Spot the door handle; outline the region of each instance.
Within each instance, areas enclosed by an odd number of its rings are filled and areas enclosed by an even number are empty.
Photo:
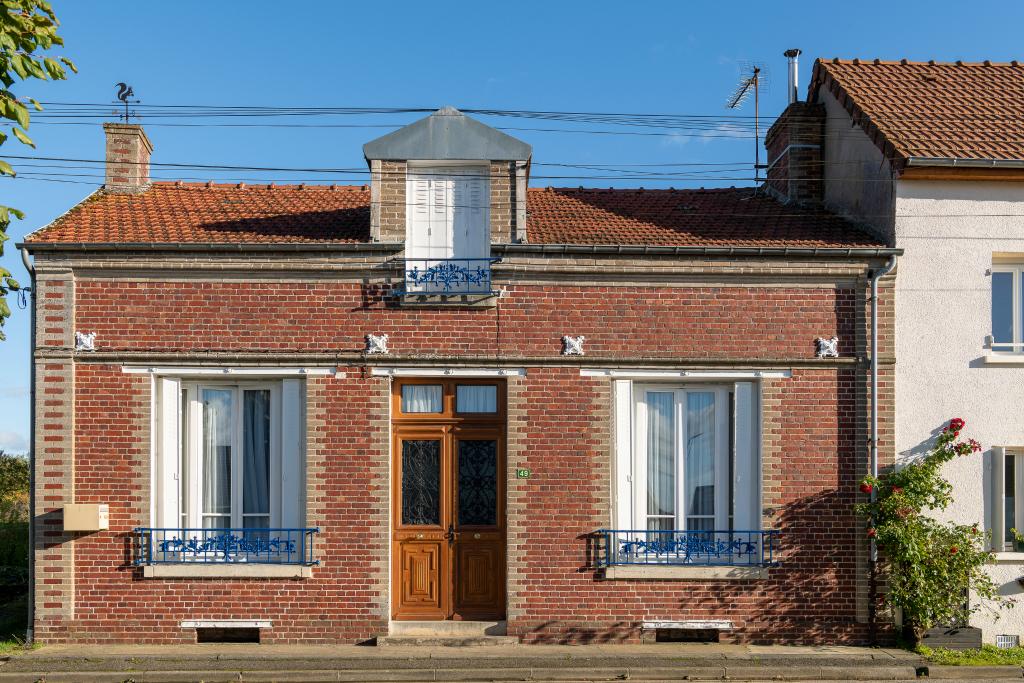
[[[446,532],[445,537],[448,541],[450,546],[453,543],[455,535],[453,524],[450,523],[448,527],[447,534]]]

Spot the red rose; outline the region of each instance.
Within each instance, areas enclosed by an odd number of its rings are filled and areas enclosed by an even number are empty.
[[[953,418],[949,424],[949,429],[955,433],[961,431],[965,425],[965,421],[960,418]]]
[[[895,486],[891,489],[893,494],[897,494],[902,493],[903,489],[902,487]]]
[[[873,486],[870,484],[865,482],[860,485],[860,491],[866,494],[870,494],[873,490]]]
[[[874,528],[869,528],[867,531],[867,535],[869,538],[873,538],[877,536],[877,530]]]
[[[972,452],[981,452],[982,448],[979,442],[973,439],[969,439],[969,444]]]
[[[958,551],[958,546],[955,546],[955,545],[950,548],[950,554],[956,554]]]

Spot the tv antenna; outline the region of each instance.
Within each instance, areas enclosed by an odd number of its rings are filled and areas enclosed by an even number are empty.
[[[123,114],[117,111],[112,112],[120,119],[123,119],[126,124],[129,120],[130,115],[138,118],[137,112],[133,111],[129,112],[129,105],[140,103],[140,99],[130,99],[135,96],[132,87],[122,82],[120,82],[114,85],[117,89],[116,98],[123,104],[124,108]]]
[[[727,109],[738,110],[753,93],[754,103],[755,162],[755,182],[760,182],[759,171],[767,167],[760,163],[759,97],[761,88],[768,90],[768,72],[766,68],[755,63],[742,61],[739,65],[741,74],[739,83],[728,99],[726,105]]]

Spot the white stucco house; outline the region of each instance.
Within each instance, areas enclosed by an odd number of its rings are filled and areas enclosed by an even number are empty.
[[[769,159],[789,163],[789,185],[780,189],[793,202],[820,201],[830,209],[869,228],[893,247],[903,250],[895,270],[895,352],[889,362],[895,383],[895,411],[883,411],[881,420],[894,419],[894,443],[883,449],[898,462],[925,450],[952,416],[966,419],[966,435],[983,443],[984,453],[950,462],[946,474],[955,485],[955,503],[945,513],[961,523],[975,522],[991,533],[995,559],[991,571],[1003,594],[1017,599],[1017,605],[996,615],[979,612],[971,619],[987,643],[1024,637],[1024,547],[1015,545],[1010,528],[1024,529],[1024,63],[950,63],[866,60],[817,60],[814,65],[807,102],[794,102],[780,121],[788,121],[788,154]]]

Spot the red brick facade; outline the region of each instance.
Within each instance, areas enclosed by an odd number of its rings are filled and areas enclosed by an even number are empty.
[[[863,642],[868,636],[862,530],[852,514],[857,482],[867,469],[867,275],[881,260],[760,258],[639,260],[506,257],[495,279],[504,294],[493,307],[404,307],[387,295],[387,278],[329,274],[298,257],[236,256],[234,262],[127,254],[119,263],[88,252],[67,258],[37,255],[39,301],[37,526],[36,637],[43,642],[193,642],[196,633],[179,625],[188,619],[266,619],[263,642],[357,642],[387,633],[390,609],[389,542],[390,459],[389,378],[372,376],[373,365],[518,367],[527,374],[508,378],[508,630],[529,643],[635,641],[644,620],[728,619],[736,641],[788,643]],[[132,566],[131,529],[150,524],[152,424],[150,375],[123,373],[123,365],[335,366],[339,376],[306,378],[306,524],[320,528],[311,579],[153,579]],[[611,522],[613,435],[611,380],[581,375],[581,368],[786,369],[792,376],[761,380],[764,528],[781,530],[781,564],[762,580],[604,580],[596,564],[595,532]],[[110,531],[78,535],[61,531],[61,506],[69,501],[110,504]],[[891,388],[888,365],[883,366],[883,455],[891,452]],[[883,286],[881,356],[891,362],[891,299]],[[378,358],[364,354],[366,333],[388,333],[392,353]],[[840,337],[840,359],[815,359],[815,338]],[[585,357],[561,356],[561,336],[586,335]],[[73,330],[97,333],[95,352],[72,351]],[[516,479],[515,468],[530,468],[530,479]],[[352,268],[378,267],[370,257]]]

